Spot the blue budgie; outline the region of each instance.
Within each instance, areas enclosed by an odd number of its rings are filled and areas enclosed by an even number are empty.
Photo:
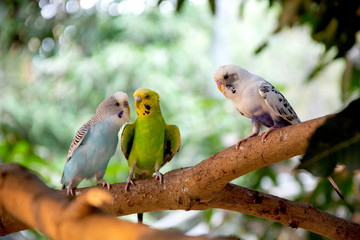
[[[122,125],[130,120],[130,111],[127,94],[122,92],[117,92],[101,102],[96,110],[96,114],[78,130],[70,146],[61,181],[62,189],[67,189],[67,195],[74,195],[74,192],[79,183],[84,179],[89,179],[95,176],[98,183],[107,188],[110,189],[110,184],[103,179],[109,160],[114,154],[116,150],[118,142],[118,133]]]

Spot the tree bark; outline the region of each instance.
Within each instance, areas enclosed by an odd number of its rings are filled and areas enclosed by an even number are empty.
[[[255,170],[279,161],[304,153],[306,149],[308,140],[317,127],[322,124],[326,117],[317,119],[280,129],[270,133],[265,143],[261,142],[260,137],[249,140],[242,144],[238,152],[233,146],[216,153],[193,167],[174,170],[164,175],[163,185],[153,179],[136,180],[136,186],[132,185],[129,193],[124,191],[125,183],[112,184],[109,192],[112,196],[110,201],[105,204],[100,204],[105,211],[118,215],[125,215],[135,213],[163,210],[183,209],[188,210],[201,210],[213,208],[227,209],[271,220],[295,228],[300,227],[333,239],[359,239],[360,233],[360,225],[351,222],[319,210],[308,204],[298,203],[263,193],[237,186],[229,183],[233,179]],[[1,209],[6,210],[19,220],[46,233],[44,229],[32,224],[30,220],[23,218],[19,215],[31,215],[31,210],[39,213],[36,201],[28,207],[27,213],[18,215],[12,212],[16,205],[22,203],[14,201],[8,199],[0,198]],[[0,177],[0,196],[8,196],[8,191],[12,191],[10,186],[17,186],[17,176],[13,182],[7,181],[8,185],[3,184],[2,175]],[[58,208],[59,213],[70,204],[77,206],[74,202],[63,197]],[[86,197],[88,192],[95,188],[78,189],[79,195],[75,203]],[[140,233],[142,231],[150,233],[135,225],[134,232]],[[4,228],[0,225],[0,232],[10,232],[3,222]],[[73,207],[72,214],[81,212],[78,207]],[[55,217],[44,222],[60,221]],[[19,195],[15,194],[13,197],[24,199]],[[31,192],[35,192],[39,187],[34,187]],[[29,188],[25,186],[25,190],[29,193]]]
[[[181,209],[190,210],[190,206],[194,203],[208,202],[228,184],[232,180],[250,172],[294,156],[304,153],[306,149],[308,140],[317,127],[323,123],[326,117],[320,118],[283,128],[277,130],[270,133],[265,143],[261,142],[261,137],[254,138],[242,143],[239,150],[232,146],[216,153],[193,167],[179,169],[169,172],[164,175],[164,183],[161,184],[151,179],[140,180],[136,180],[136,186],[131,185],[131,190],[125,194],[123,183],[113,184],[111,191],[115,194],[114,198],[115,202],[109,207],[109,211],[121,215],[125,215],[133,213],[153,211],[169,209]],[[176,199],[176,201],[170,201],[166,199]],[[79,189],[80,192],[87,189]]]
[[[21,166],[14,164],[7,164],[0,167],[0,197],[1,215],[4,215],[4,210],[20,221],[18,227],[24,227],[26,225],[37,229],[53,239],[86,239],[90,240],[94,239],[139,240],[165,240],[169,239],[182,240],[204,240],[210,238],[202,237],[189,237],[174,231],[164,231],[152,229],[145,225],[132,223],[117,218],[100,210],[100,207],[111,204],[113,200],[112,196],[104,190],[95,188],[89,190],[72,200],[66,197],[58,191],[48,188],[41,180]],[[7,229],[8,223],[1,222],[2,233],[8,233]],[[234,238],[214,238],[217,239],[236,239]]]

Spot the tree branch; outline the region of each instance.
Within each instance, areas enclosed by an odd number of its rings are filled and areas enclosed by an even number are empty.
[[[272,132],[268,136],[265,143],[262,142],[260,136],[249,140],[241,144],[239,150],[236,150],[234,146],[225,149],[211,156],[198,164],[188,171],[184,178],[196,177],[196,181],[188,181],[187,186],[190,195],[201,193],[204,198],[206,194],[211,198],[212,193],[224,188],[227,183],[241,176],[253,171],[283,160],[305,153],[307,146],[308,140],[316,129],[325,121],[326,117],[322,117],[316,119],[282,128]]]
[[[104,207],[106,211],[119,215],[126,215],[143,212],[147,212],[165,210],[203,210],[215,208],[230,210],[274,221],[293,228],[302,228],[307,230],[332,239],[358,239],[360,235],[360,225],[335,216],[320,210],[310,204],[304,203],[300,203],[242,187],[232,184],[228,184],[221,190],[213,195],[211,199],[204,199],[200,197],[193,198],[184,191],[184,185],[177,185],[178,181],[174,181],[191,170],[189,168],[173,170],[163,177],[168,180],[164,187],[152,179],[146,179],[137,181],[136,189],[132,189],[128,194],[124,192],[125,183],[117,183],[112,185],[111,193],[117,196],[111,204]],[[92,189],[85,189],[80,190],[85,191]]]
[[[210,205],[214,208],[220,208],[235,211],[254,216],[271,220],[293,228],[302,228],[307,230],[332,239],[359,239],[360,233],[360,225],[337,217],[333,215],[320,210],[310,204],[304,203],[299,203],[271,195],[229,184],[226,188],[211,201]]]
[[[103,212],[99,208],[106,204],[109,205],[113,200],[112,196],[106,191],[95,188],[90,189],[79,196],[73,201],[58,192],[47,187],[41,180],[21,166],[14,164],[7,164],[0,167],[0,196],[1,216],[4,210],[9,213],[17,219],[26,224],[41,231],[52,239],[103,239],[105,235],[107,239],[114,239],[134,240],[141,239],[150,240],[167,239],[186,240],[190,239],[197,240],[204,240],[209,238],[203,237],[191,237],[185,236],[179,232],[155,230],[141,224],[137,224],[117,219],[113,216]],[[9,224],[2,224],[1,227],[5,227]],[[229,238],[214,238],[217,239],[231,239]],[[7,233],[3,229],[1,233]]]
[[[234,146],[223,150],[211,156],[195,166],[190,168],[178,169],[164,174],[164,185],[152,179],[137,180],[135,186],[132,185],[129,193],[124,191],[125,183],[112,184],[110,192],[114,198],[111,204],[105,205],[103,209],[117,215],[125,215],[135,213],[163,210],[183,209],[188,210],[201,210],[213,208],[219,208],[232,210],[259,217],[269,219],[294,228],[300,227],[327,237],[335,239],[357,239],[360,233],[360,225],[345,220],[319,210],[308,204],[298,203],[230,184],[227,182],[247,173],[279,161],[304,153],[308,140],[317,127],[327,118],[324,117],[310,121],[280,129],[271,133],[264,144],[259,138],[254,138],[242,144],[240,150],[236,151]],[[88,191],[93,188],[79,189],[79,192]]]

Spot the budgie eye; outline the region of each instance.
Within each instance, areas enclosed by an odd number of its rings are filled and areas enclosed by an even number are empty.
[[[229,76],[226,74],[224,77],[224,79],[228,79]]]
[[[147,95],[146,94],[145,99],[150,99],[150,97],[151,96]]]
[[[121,105],[117,102],[116,101],[115,106],[119,106]]]

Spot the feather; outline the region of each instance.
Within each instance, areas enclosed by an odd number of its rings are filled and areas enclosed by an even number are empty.
[[[116,149],[118,141],[118,134],[120,127],[130,119],[130,110],[128,104],[128,95],[122,92],[117,92],[103,101],[102,101],[97,108],[94,116],[89,119],[86,123],[82,125],[76,133],[70,145],[67,156],[61,180],[62,186],[64,189],[66,186],[68,195],[74,195],[74,191],[79,183],[85,178],[92,178],[94,175],[99,183],[110,188],[110,184],[102,179],[105,173],[106,168],[109,161]]]
[[[259,90],[259,94],[261,95],[265,102],[271,109],[276,115],[282,118],[292,124],[300,123],[300,120],[295,112],[284,96],[273,86],[271,84],[264,80],[265,81],[261,83]]]

